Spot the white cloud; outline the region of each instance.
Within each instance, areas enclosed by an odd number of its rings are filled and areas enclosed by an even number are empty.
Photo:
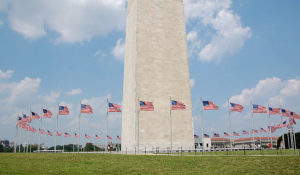
[[[0,79],[5,79],[9,78],[13,75],[14,71],[12,70],[8,70],[5,72],[4,73],[1,69],[0,72]]]
[[[53,0],[49,1],[33,0],[24,1],[22,0],[11,0],[2,2],[0,5],[8,15],[8,20],[12,29],[21,34],[26,38],[32,39],[36,39],[46,35],[49,30],[58,33],[58,39],[57,37],[55,43],[66,42],[81,42],[89,40],[96,36],[103,36],[114,30],[123,30],[125,25],[125,19],[126,15],[125,2],[124,0],[115,0],[113,1],[107,0]]]
[[[119,38],[116,43],[115,47],[112,50],[112,54],[116,59],[120,60],[124,60],[125,48],[125,43],[122,38]]]
[[[82,93],[82,91],[79,87],[78,89],[73,89],[70,91],[65,93],[68,95],[71,96],[78,95]]]
[[[187,35],[187,39],[188,41],[192,41],[196,39],[197,39],[198,33],[197,35],[197,31],[190,31]]]
[[[193,88],[195,84],[195,80],[194,79],[190,79],[190,84],[191,88]]]
[[[253,88],[249,89],[244,89],[241,94],[230,97],[230,101],[238,103],[249,106],[251,99],[254,103],[258,103],[261,105],[268,105],[276,107],[282,106],[294,111],[300,113],[300,100],[299,102],[300,94],[300,80],[295,79],[291,79],[287,81],[284,81],[276,77],[272,78],[268,78],[264,80],[259,81],[257,85]]]
[[[251,37],[251,29],[248,27],[243,27],[240,17],[231,10],[229,9],[231,5],[231,0],[216,0],[212,1],[204,0],[185,0],[185,14],[188,23],[193,20],[200,20],[203,26],[198,28],[204,27],[211,28],[215,31],[210,40],[203,48],[198,42],[200,41],[195,39],[189,41],[192,43],[193,48],[191,54],[197,54],[200,61],[209,62],[214,60],[218,62],[226,55],[231,55],[237,52],[244,45],[245,41]],[[198,47],[194,47],[197,43]]]

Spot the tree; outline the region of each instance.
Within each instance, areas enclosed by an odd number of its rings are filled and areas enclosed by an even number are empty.
[[[296,133],[295,132],[296,144],[296,148],[299,149],[300,149],[300,132]],[[288,135],[286,134],[284,134],[285,146],[285,148],[288,148]],[[280,144],[282,141],[282,137],[281,135],[277,141],[277,148],[280,148]]]

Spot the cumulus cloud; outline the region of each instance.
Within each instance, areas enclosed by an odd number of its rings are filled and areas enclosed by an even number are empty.
[[[82,91],[79,87],[78,89],[73,89],[70,91],[65,93],[68,95],[71,96],[78,95],[82,93]]]
[[[115,58],[119,60],[124,60],[125,48],[125,43],[123,39],[121,38],[119,39],[118,39],[115,46],[112,50],[112,54],[114,57]]]
[[[14,71],[12,70],[8,70],[5,72],[4,73],[1,69],[0,72],[0,79],[5,79],[9,78],[13,75]]]
[[[197,39],[197,34],[198,36],[197,31],[190,31],[187,35],[187,39],[188,41],[192,41],[196,39]]]
[[[214,32],[210,40],[203,46],[199,44],[199,39],[188,40],[192,43],[193,49],[191,53],[193,54],[197,54],[199,60],[205,62],[209,62],[214,60],[218,62],[226,55],[231,55],[237,52],[244,44],[247,39],[251,38],[251,31],[250,27],[243,27],[240,17],[231,10],[229,9],[232,3],[231,0],[215,0],[211,1],[205,0],[184,0],[185,10],[185,15],[188,23],[194,20],[200,20],[202,25],[201,27],[212,28]],[[193,31],[193,33],[189,33],[191,38],[197,31]],[[194,47],[196,43],[199,47]]]
[[[290,108],[290,110],[295,110],[295,112],[299,111],[300,113],[300,101],[298,100],[300,97],[300,80],[296,79],[292,79],[285,81],[280,79],[276,77],[272,78],[268,78],[264,80],[259,81],[257,85],[253,88],[247,89],[242,90],[241,94],[232,96],[230,99],[230,101],[238,103],[245,105],[250,105],[250,100],[251,100],[256,103],[260,103],[262,105],[269,105],[277,107],[281,106],[283,107]]]
[[[0,6],[5,13],[7,13],[9,23],[12,29],[21,34],[26,38],[32,39],[36,39],[47,35],[48,31],[53,31],[57,33],[58,37],[55,41],[56,43],[65,42],[70,42],[70,43],[87,41],[96,36],[103,36],[114,30],[124,30],[126,13],[125,4],[125,0],[116,0],[112,1],[106,0],[72,0],[74,1],[66,0],[54,0],[50,1],[44,0],[30,0],[26,1],[20,0],[1,1]]]

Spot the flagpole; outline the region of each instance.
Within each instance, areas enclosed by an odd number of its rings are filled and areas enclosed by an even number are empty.
[[[108,148],[108,137],[107,139],[108,135],[108,116],[109,112],[108,114],[108,109],[107,107],[106,119],[106,143],[105,147],[106,153],[108,151],[107,146]],[[107,98],[107,106],[109,105],[108,96]]]
[[[40,146],[41,137],[41,133],[40,132],[42,124],[43,110],[43,106],[42,104],[41,113],[42,111],[40,118],[39,131],[39,141],[38,148],[38,152],[40,152],[40,148],[41,144]]]
[[[229,123],[230,135],[229,134],[230,140],[230,148],[232,152],[232,142],[231,144],[232,136],[231,138],[232,133],[231,120],[231,116],[230,103],[229,98],[228,101],[228,106],[229,110],[228,115],[229,119]]]
[[[270,112],[269,108],[270,109],[269,104],[268,103],[268,114],[269,116],[268,121],[268,125],[271,126],[270,121],[271,118],[269,117],[271,117]],[[271,143],[271,150],[273,148],[272,141],[271,129],[269,132],[269,140],[271,141],[270,145]]]
[[[80,101],[80,105],[79,118],[78,117],[79,122],[77,123],[79,123],[78,132],[78,140],[77,138],[78,142],[78,154],[80,150],[79,146],[80,148],[80,124],[81,110],[81,99]]]
[[[16,153],[16,149],[18,136],[18,125],[19,113],[17,117],[16,130],[14,144],[14,153]]]
[[[21,146],[20,148],[22,141],[22,130],[21,128],[20,135],[20,142],[18,146],[19,146],[19,148],[18,152],[20,152]]]
[[[256,149],[255,146],[254,133],[254,123],[253,110],[253,105],[251,100],[251,112],[252,116],[251,114],[252,118],[252,140],[254,148],[255,149]]]
[[[65,140],[65,135],[62,134],[63,140],[63,151],[62,151],[64,154],[64,150]]]
[[[293,125],[293,131],[294,135],[293,133],[294,139],[294,147],[296,151],[297,148],[296,145],[297,147],[296,140],[295,134],[296,134],[294,129],[295,127]]]
[[[56,128],[55,141],[55,145],[54,150],[56,154],[57,141],[58,127],[58,121],[59,111],[57,112],[56,121]],[[58,104],[58,111],[59,109],[59,102]]]
[[[285,148],[285,139],[283,129],[281,126],[281,130],[283,145],[284,150]],[[282,109],[280,104],[280,110],[281,120],[281,124],[282,122]]]
[[[172,153],[173,139],[173,132],[172,134],[173,129],[172,126],[173,128],[172,123],[172,100],[170,95],[170,150]]]
[[[201,96],[200,99],[201,104],[202,102],[201,116],[200,114],[201,120],[202,134],[202,151],[204,151],[204,119],[203,121],[204,116],[202,115],[204,115],[203,106],[203,101]]]

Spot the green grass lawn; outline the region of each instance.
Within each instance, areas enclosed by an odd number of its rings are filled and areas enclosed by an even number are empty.
[[[92,154],[14,154],[12,153],[8,154],[0,154],[0,174],[10,174],[14,175],[29,174],[35,174],[40,175],[44,174],[59,175],[63,174],[72,175],[89,174],[93,175],[98,174],[109,174],[113,175],[118,174],[202,174],[285,174],[300,174],[300,156],[278,156],[274,157],[268,156],[248,156],[191,156],[178,156],[156,155],[136,155]]]

